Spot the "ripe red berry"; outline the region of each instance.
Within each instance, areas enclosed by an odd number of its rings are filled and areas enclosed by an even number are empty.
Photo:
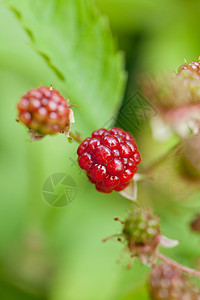
[[[119,192],[127,187],[138,169],[138,165],[141,161],[140,154],[139,154],[135,140],[130,133],[126,132],[119,128],[116,127],[109,130],[101,129],[94,131],[91,138],[85,139],[80,145],[77,150],[79,166],[87,172],[88,178],[91,183],[95,184],[97,190],[106,193],[110,193],[114,190]]]
[[[30,130],[43,136],[47,134],[52,135],[64,131],[70,124],[70,112],[71,110],[67,100],[61,96],[59,92],[51,88],[45,87],[38,87],[40,88],[30,90],[25,94],[22,97],[17,106],[18,112],[18,116],[19,120],[27,126]]]

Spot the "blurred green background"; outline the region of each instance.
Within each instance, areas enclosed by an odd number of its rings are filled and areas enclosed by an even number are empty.
[[[124,257],[121,264],[115,264],[124,246],[113,240],[103,245],[102,238],[120,231],[120,225],[113,222],[115,216],[124,217],[131,205],[130,201],[115,193],[108,195],[98,193],[79,169],[76,160],[77,142],[69,143],[64,135],[45,137],[41,142],[30,142],[27,132],[24,127],[16,122],[17,113],[16,105],[22,94],[31,88],[51,84],[73,103],[76,122],[72,127],[86,137],[94,130],[108,122],[119,124],[136,136],[143,159],[143,168],[177,142],[175,137],[164,143],[153,141],[147,120],[143,120],[139,130],[131,123],[123,118],[120,108],[127,100],[130,94],[137,91],[136,78],[142,71],[149,70],[155,73],[175,70],[182,62],[184,56],[188,61],[197,59],[200,54],[199,31],[199,22],[200,2],[184,0],[153,1],[141,0],[96,0],[95,3],[83,0],[35,0],[10,0],[0,4],[0,117],[1,121],[0,140],[0,182],[1,186],[0,231],[0,299],[110,300],[149,299],[146,281],[150,268],[141,265],[136,259],[131,270],[127,270],[128,257]],[[199,194],[197,190],[182,201],[177,201],[178,196],[165,190],[170,178],[161,180],[163,184],[159,187],[155,184],[140,184],[138,200],[144,205],[153,207],[160,217],[163,233],[168,237],[180,240],[180,246],[165,253],[183,263],[195,268],[199,254],[200,237],[191,232],[188,225],[193,215],[199,208]],[[52,174],[64,172],[71,175],[77,186],[77,194],[75,200],[69,206],[62,208],[51,207],[42,197],[42,187],[46,178]],[[44,54],[49,58],[44,60]]]

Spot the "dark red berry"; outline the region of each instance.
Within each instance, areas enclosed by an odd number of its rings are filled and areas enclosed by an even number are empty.
[[[40,87],[36,89],[32,89],[23,95],[17,106],[18,112],[18,116],[19,120],[23,123],[30,129],[42,136],[48,134],[52,135],[65,130],[70,122],[70,107],[67,100],[61,96],[59,92],[51,88],[45,87]]]
[[[109,130],[104,129],[100,129],[92,133],[92,137],[84,140],[78,148],[77,153],[79,157],[78,161],[81,168],[87,171],[88,178],[91,183],[95,184],[97,190],[104,193],[110,193],[114,190],[119,192],[127,187],[138,169],[138,165],[141,160],[136,143],[131,134],[115,127]]]

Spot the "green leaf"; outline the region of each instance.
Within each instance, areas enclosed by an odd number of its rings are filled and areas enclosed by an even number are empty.
[[[1,299],[18,300],[43,300],[47,298],[45,296],[45,298],[41,296],[37,296],[26,291],[5,281],[1,279],[0,280],[0,291]]]
[[[101,126],[114,116],[118,109],[124,88],[125,78],[125,73],[123,70],[123,60],[121,54],[117,52],[109,27],[105,18],[101,17],[89,1],[85,0],[20,0],[9,0],[6,1],[14,12],[29,36],[33,47],[45,60],[63,84],[66,94],[77,107],[85,122],[91,127],[96,127]]]

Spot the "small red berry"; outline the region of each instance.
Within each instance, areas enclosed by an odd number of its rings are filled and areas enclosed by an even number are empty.
[[[116,127],[109,130],[101,129],[94,131],[91,138],[88,138],[83,141],[78,148],[77,153],[79,157],[78,161],[81,168],[87,171],[88,178],[91,183],[95,184],[97,190],[104,193],[110,193],[114,190],[119,192],[127,187],[138,169],[138,165],[141,160],[135,140],[130,133],[126,132],[119,128]]]
[[[18,112],[18,116],[19,120],[27,126],[30,130],[43,136],[47,134],[53,135],[59,132],[65,131],[65,130],[70,123],[70,112],[71,110],[67,100],[61,96],[59,92],[51,88],[45,87],[40,87],[36,89],[32,89],[23,95],[17,106]]]

